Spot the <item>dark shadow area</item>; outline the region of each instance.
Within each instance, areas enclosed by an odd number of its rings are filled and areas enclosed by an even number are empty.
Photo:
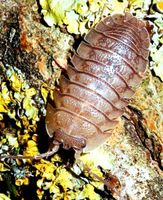
[[[30,185],[28,186],[22,186],[21,189],[21,196],[25,197],[24,200],[36,200],[38,199],[37,194],[36,192],[38,188],[37,189],[36,181],[37,181],[35,177],[30,177]]]
[[[40,22],[43,26],[48,27],[50,28],[43,18],[43,15],[41,13],[41,8],[42,10],[39,0],[36,0],[38,9],[38,12],[41,17],[40,20]]]
[[[38,148],[40,152],[40,153],[44,153],[48,151],[49,143],[49,137],[46,130],[45,125],[45,118],[41,118],[37,125],[38,125],[37,132],[39,136],[38,143]]]
[[[11,196],[11,199],[16,200],[17,198],[17,189],[14,183],[15,180],[14,180],[13,176],[11,176],[10,172],[4,172],[2,175],[3,181],[0,181],[0,193],[3,193],[7,195],[7,192],[10,192]]]

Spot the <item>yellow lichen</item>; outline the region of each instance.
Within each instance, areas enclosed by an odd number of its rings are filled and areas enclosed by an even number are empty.
[[[8,88],[6,84],[6,82],[2,82],[2,86],[1,84],[2,89],[1,96],[3,98],[2,102],[3,100],[7,106],[12,100],[12,95]]]
[[[18,135],[18,139],[20,142],[20,144],[24,144],[27,143],[27,142],[30,137],[30,135],[28,131],[25,131],[23,135],[19,134],[21,133],[17,133]]]
[[[152,56],[152,58],[155,62],[154,70],[157,76],[159,76],[163,82],[163,46],[159,48],[160,49],[156,51]]]
[[[110,0],[109,3],[108,7],[111,9],[112,13],[112,14],[117,13],[124,13],[124,12],[128,6],[128,1],[126,0],[122,1],[114,0]]]
[[[158,43],[163,44],[163,37],[162,33],[163,27],[163,19],[161,14],[160,13],[156,13],[154,16],[157,18],[154,22],[153,26],[154,26],[153,30],[154,34],[152,36],[152,41],[153,41],[150,47],[150,54],[152,58],[152,61],[150,63],[150,68],[154,70],[155,74],[163,81],[163,51],[163,47],[162,45],[158,45],[160,44]]]
[[[22,85],[21,81],[17,75],[18,74],[13,73],[10,78],[11,84],[13,90],[16,91],[20,92]]]
[[[49,92],[45,86],[43,85],[41,88],[41,94],[43,98],[45,103],[46,103],[48,94]]]
[[[14,146],[12,147],[16,148],[18,147],[18,143],[17,138],[12,135],[13,134],[8,133],[7,135],[6,133],[6,137],[8,141],[9,145]]]
[[[130,7],[135,9],[138,8],[142,8],[143,6],[144,1],[142,0],[128,0]]]
[[[77,33],[79,33],[78,26],[78,18],[79,16],[73,11],[69,11],[71,12],[67,12],[65,18],[64,17],[64,22],[67,26],[67,30],[71,33],[79,34]]]
[[[10,167],[8,166],[6,165],[8,164],[2,163],[0,161],[0,172],[3,172],[10,171]]]
[[[67,28],[68,32],[78,34],[83,34],[87,32],[90,27],[87,25],[91,23],[93,24],[97,22],[102,14],[104,7],[107,8],[107,4],[108,4],[107,0],[94,0],[96,1],[88,0],[90,1],[84,0],[66,0],[62,1],[56,0],[40,0],[40,4],[42,7],[42,14],[44,15],[44,19],[49,26],[56,25],[60,25],[58,26],[62,27],[67,24]]]
[[[15,183],[17,186],[28,185],[29,183],[29,179],[26,177],[18,179],[15,181]]]
[[[156,5],[158,10],[163,13],[163,0],[157,0],[157,1]]]
[[[36,176],[41,175],[42,177],[48,179],[46,180],[51,180],[55,178],[54,174],[53,174],[55,169],[56,169],[55,165],[52,163],[48,161],[44,160],[41,159],[40,162],[41,163],[35,164],[35,168],[37,169],[36,174]]]
[[[24,155],[27,156],[31,156],[38,155],[39,154],[37,144],[36,142],[32,140],[28,140],[26,150],[24,151]]]
[[[34,105],[33,107],[33,102],[31,98],[27,96],[23,99],[23,107],[25,111],[25,113],[29,120],[30,119],[37,120],[38,122],[38,110]]]
[[[36,190],[38,198],[41,199],[43,198],[44,193],[45,192],[39,189],[37,189],[37,192]]]
[[[71,179],[72,179],[72,176],[70,172],[69,172],[65,169],[57,169],[58,172],[57,172],[59,175],[55,181],[56,186],[57,185],[60,184],[64,190],[65,191],[67,191],[69,189],[73,189],[73,183]]]
[[[25,90],[25,95],[29,97],[31,97],[35,95],[36,94],[36,90],[33,88],[28,88],[26,89]]]
[[[8,67],[6,73],[8,80],[9,84],[5,81],[3,81],[1,85],[0,96],[0,109],[1,119],[3,119],[3,117],[2,113],[7,113],[9,117],[15,120],[17,126],[21,128],[23,124],[25,126],[25,130],[31,130],[32,126],[35,131],[36,122],[39,121],[39,111],[36,103],[35,102],[34,98],[37,94],[38,90],[37,92],[35,88],[29,86],[29,84],[25,81],[24,76],[24,75],[19,72],[16,68]],[[45,84],[43,84],[44,86],[44,93],[43,98],[45,102],[47,97],[47,96],[50,90],[50,89],[47,88]],[[13,109],[17,106],[18,110]],[[32,123],[29,122],[29,120],[32,120]]]
[[[87,199],[97,200],[101,200],[100,194],[99,196],[94,190],[94,187],[90,184],[86,184],[84,187],[83,191],[81,191],[81,193],[79,195],[79,200],[80,198],[82,199],[89,198]]]
[[[4,194],[2,193],[0,193],[0,199],[3,200],[12,200]]]

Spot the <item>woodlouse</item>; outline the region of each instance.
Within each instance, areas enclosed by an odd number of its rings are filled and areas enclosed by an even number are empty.
[[[95,148],[105,142],[109,136],[108,130],[113,129],[118,122],[117,118],[121,116],[124,112],[124,108],[128,105],[129,100],[134,93],[133,88],[140,83],[145,72],[148,59],[149,50],[148,49],[150,41],[149,34],[146,27],[146,24],[129,13],[125,13],[124,15],[118,14],[113,15],[106,18],[97,24],[95,28],[89,31],[89,32],[85,37],[85,42],[81,42],[77,50],[77,53],[73,56],[71,61],[73,66],[69,66],[67,71],[68,79],[61,75],[60,88],[61,89],[54,92],[54,99],[55,107],[49,103],[47,107],[46,125],[47,133],[53,142],[48,152],[30,158],[38,159],[42,157],[52,155],[59,147],[61,143],[65,149],[72,148],[78,152],[80,151],[87,152]]]
[[[116,14],[106,18],[98,24],[85,36],[85,42],[81,42],[76,53],[71,60],[74,67],[69,66],[67,72],[69,79],[66,79],[63,75],[61,78],[60,87],[60,91],[55,91],[54,100],[56,108],[49,104],[47,108],[46,125],[48,134],[58,145],[62,143],[64,148],[68,148],[72,147],[76,150],[80,150],[89,151],[95,148],[107,140],[109,135],[106,130],[112,129],[117,123],[117,118],[123,114],[125,108],[128,104],[129,100],[134,93],[133,88],[139,84],[145,72],[149,53],[148,49],[150,41],[149,35],[145,23],[128,13],[124,15]]]

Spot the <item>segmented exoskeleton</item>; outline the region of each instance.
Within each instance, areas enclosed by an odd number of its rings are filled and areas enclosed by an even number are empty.
[[[148,50],[150,39],[145,23],[128,13],[123,14],[125,15],[117,14],[106,18],[96,25],[94,29],[90,30],[84,39],[85,41],[80,44],[75,55],[73,56],[71,61],[73,66],[69,66],[67,70],[68,79],[63,76],[61,78],[59,90],[54,91],[54,105],[48,104],[47,107],[46,126],[47,132],[52,141],[50,149],[47,153],[32,157],[30,158],[38,159],[42,157],[52,155],[59,147],[61,143],[65,149],[72,148],[77,151],[81,151],[86,152],[92,150],[106,141],[110,134],[110,130],[114,128],[118,121],[117,119],[124,113],[124,109],[128,104],[130,99],[134,93],[133,88],[139,85],[145,72],[148,61],[149,50]]]
[[[116,14],[106,18],[98,24],[84,37],[85,41],[80,44],[75,55],[72,58],[73,67],[69,65],[67,72],[69,80],[62,76],[60,83],[60,91],[55,91],[54,96],[54,100],[56,108],[49,104],[47,108],[46,125],[49,136],[53,138],[55,145],[63,144],[64,149],[72,147],[76,150],[90,151],[106,141],[110,133],[108,135],[108,130],[113,129],[117,123],[117,118],[121,116],[130,99],[134,93],[133,88],[140,83],[145,72],[148,61],[148,50],[150,39],[145,23],[128,13],[124,15]]]

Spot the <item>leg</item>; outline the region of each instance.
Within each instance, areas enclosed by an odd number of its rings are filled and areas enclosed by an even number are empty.
[[[0,156],[0,160],[4,158],[19,159],[25,159],[38,160],[44,158],[49,158],[47,157],[51,156],[58,151],[59,147],[59,145],[55,145],[52,149],[53,150],[50,150],[45,153],[39,154],[40,155],[30,156],[17,155],[17,156],[12,155],[8,155]]]

